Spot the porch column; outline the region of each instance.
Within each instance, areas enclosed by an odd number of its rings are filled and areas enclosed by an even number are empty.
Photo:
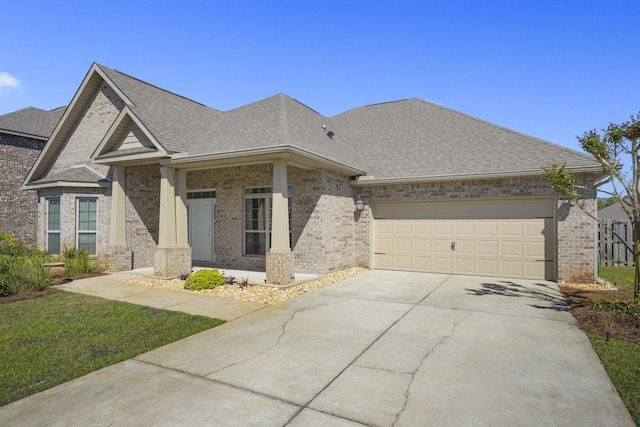
[[[176,208],[175,199],[176,195],[175,188],[175,169],[163,166],[159,169],[161,173],[160,192],[159,233],[158,242],[158,248],[173,247],[177,244],[176,233]]]
[[[188,246],[188,231],[187,212],[186,195],[187,191],[186,178],[186,170],[178,170],[175,174],[176,193],[175,197],[176,211],[176,242],[178,246],[184,247]]]
[[[112,166],[112,190],[111,203],[110,234],[109,245],[114,246],[126,246],[126,225],[125,202],[125,166]]]
[[[126,234],[126,217],[125,166],[112,166],[112,181],[110,227],[110,232],[109,241],[104,256],[104,263],[108,271],[122,271],[132,269],[132,251],[127,247]]]
[[[175,169],[167,166],[160,166],[160,199],[158,245],[154,253],[154,275],[168,278],[191,272],[191,249],[186,243],[186,231],[182,229],[186,227],[186,179],[180,179],[181,172],[176,173]],[[179,219],[184,222],[178,226],[177,221]]]
[[[270,250],[266,255],[266,268],[267,282],[271,284],[282,285],[287,285],[293,283],[295,279],[293,255],[291,251],[289,237],[289,222],[287,192],[287,164],[283,162],[278,162],[273,164],[273,186],[272,209],[271,246]]]

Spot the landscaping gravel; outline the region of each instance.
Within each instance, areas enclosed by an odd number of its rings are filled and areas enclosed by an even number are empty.
[[[238,284],[228,285],[223,285],[213,289],[195,292],[201,294],[267,304],[275,304],[290,299],[308,292],[356,275],[368,270],[367,269],[358,267],[353,267],[321,277],[321,278],[286,287],[278,287],[260,284],[251,284],[243,289]],[[183,289],[184,281],[179,279],[163,279],[152,277],[125,280],[124,284],[139,285],[176,291],[193,292]]]

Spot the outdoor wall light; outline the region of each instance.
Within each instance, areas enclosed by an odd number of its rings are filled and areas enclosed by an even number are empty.
[[[357,201],[356,202],[356,209],[359,211],[363,211],[364,209],[364,200],[363,202],[360,196],[359,196]]]

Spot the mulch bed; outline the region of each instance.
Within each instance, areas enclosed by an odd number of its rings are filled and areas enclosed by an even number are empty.
[[[59,292],[59,289],[51,287],[47,287],[42,291],[27,291],[18,293],[3,297],[0,297],[0,304],[12,303],[13,302],[37,298],[48,295],[55,292]]]
[[[598,310],[593,308],[593,302],[605,298],[614,298],[620,301],[627,301],[633,299],[633,293],[631,290],[627,291],[592,291],[561,286],[561,289],[564,293],[573,315],[576,319],[579,326],[583,331],[600,335],[605,337],[605,331],[610,331],[610,337],[633,342],[640,343],[640,319],[634,317],[629,315],[625,316],[603,310]]]

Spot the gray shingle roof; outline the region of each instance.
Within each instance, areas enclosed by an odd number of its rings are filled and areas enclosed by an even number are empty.
[[[226,112],[208,134],[202,136],[192,148],[188,150],[188,154],[194,156],[220,153],[237,152],[276,147],[294,147],[321,157],[356,168],[360,165],[355,151],[335,131],[329,119],[283,93],[272,97]]]
[[[331,118],[341,136],[361,153],[365,170],[377,179],[421,177],[430,178],[452,176],[498,175],[525,172],[539,172],[541,166],[553,163],[565,164],[571,169],[598,168],[598,164],[589,156],[543,140],[522,134],[443,107],[417,99],[399,101],[356,108]]]
[[[205,134],[209,134],[211,129],[221,117],[222,112],[149,84],[140,80],[104,66],[97,65],[108,77],[133,103],[130,107],[156,139],[168,152],[186,152]]]
[[[64,112],[66,107],[60,107],[49,111],[31,107],[27,108],[0,116],[0,132],[7,131],[28,136],[44,139],[48,138],[51,134]]]
[[[98,65],[108,77],[134,104],[130,107],[156,139],[169,152],[180,152],[192,156],[200,156],[277,147],[295,147],[321,157],[356,168],[358,162],[354,150],[333,131],[333,137],[326,136],[332,129],[329,119],[290,97],[281,94],[226,112],[219,111],[154,86],[107,67]]]
[[[597,215],[599,219],[620,219],[627,220],[628,218],[627,214],[623,211],[619,202],[608,206],[598,211]]]
[[[37,185],[40,184],[60,182],[72,182],[97,183],[104,180],[104,178],[94,171],[86,167],[73,167],[56,174],[34,181],[33,184]]]
[[[74,100],[60,131],[53,135],[29,176],[31,182],[45,175],[50,163],[55,161],[55,154],[63,144],[103,77],[123,96],[128,108],[150,135],[169,155],[178,154],[174,159],[183,164],[192,160],[231,156],[287,150],[328,163],[334,162],[350,172],[366,171],[367,179],[384,180],[439,179],[526,174],[540,174],[540,166],[563,162],[572,170],[599,170],[598,164],[587,155],[477,119],[473,117],[417,99],[411,99],[356,108],[329,119],[283,93],[227,112],[217,110],[162,89],[102,65],[94,64]],[[125,153],[103,153],[100,158],[121,158]]]

